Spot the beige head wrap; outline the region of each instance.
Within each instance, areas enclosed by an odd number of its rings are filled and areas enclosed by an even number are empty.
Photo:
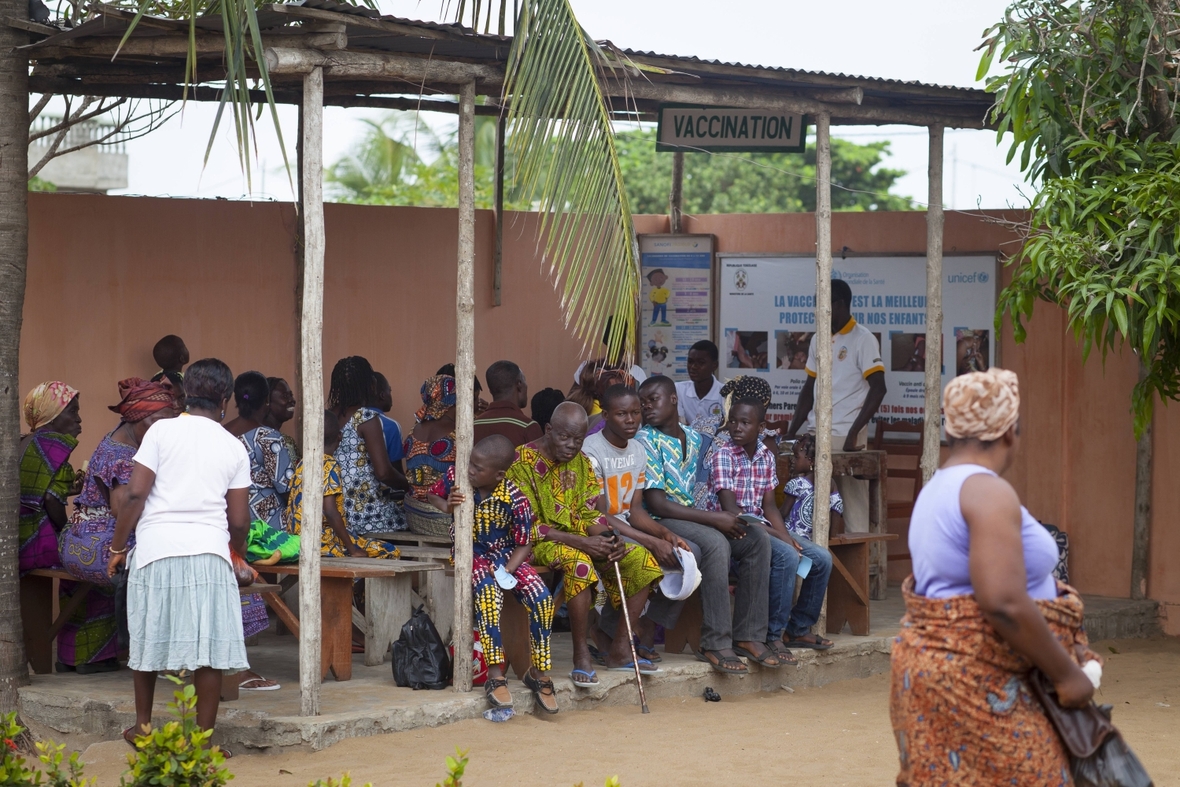
[[[1019,418],[1020,400],[1017,375],[1009,370],[993,368],[987,371],[967,373],[956,377],[945,387],[943,403],[947,435],[954,438],[974,438],[983,441],[996,440],[1006,433]]]

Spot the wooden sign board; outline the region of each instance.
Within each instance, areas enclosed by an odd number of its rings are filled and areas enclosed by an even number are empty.
[[[806,116],[769,110],[690,107],[675,105],[660,106],[657,139],[657,151],[780,152],[804,152],[806,137]]]

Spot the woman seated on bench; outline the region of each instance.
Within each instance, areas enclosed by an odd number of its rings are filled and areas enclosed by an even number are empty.
[[[79,395],[77,390],[59,381],[41,383],[27,395],[23,404],[23,414],[31,433],[21,439],[20,447],[19,481],[20,487],[18,530],[19,534],[19,570],[22,574],[33,569],[55,567],[58,563],[57,534],[67,523],[66,507],[68,496],[75,493],[75,473],[69,462],[70,455],[77,445],[77,438],[81,431]]]
[[[58,634],[58,672],[78,670],[82,674],[118,670],[118,627],[114,590],[106,570],[110,557],[109,549],[114,535],[118,507],[125,501],[135,454],[148,429],[159,420],[176,416],[174,395],[165,385],[134,378],[119,381],[120,404],[108,408],[122,416],[121,424],[103,438],[91,457],[69,526],[61,536],[60,547],[61,564],[74,576],[95,586]],[[73,595],[72,583],[63,583],[62,595]]]
[[[323,516],[321,543],[321,553],[326,556],[337,557],[399,558],[399,550],[386,542],[350,534],[344,502],[344,490],[342,485],[340,467],[334,455],[341,441],[341,431],[335,414],[329,410],[324,413]],[[301,533],[304,463],[301,459],[297,466],[286,510],[285,523],[290,532],[297,534]]]

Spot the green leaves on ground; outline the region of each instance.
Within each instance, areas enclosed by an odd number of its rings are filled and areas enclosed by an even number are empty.
[[[1009,161],[1018,156],[1029,181],[1041,188],[1033,200],[1025,245],[1012,261],[1016,266],[1012,282],[1001,295],[996,317],[1011,313],[1017,341],[1023,341],[1036,301],[1043,300],[1062,306],[1087,355],[1096,346],[1105,352],[1126,345],[1138,354],[1148,372],[1133,390],[1132,406],[1137,437],[1150,423],[1154,400],[1180,398],[1180,161],[1176,69],[1180,43],[1176,0],[1090,0],[1062,3],[1055,0],[1020,0],[1009,7],[1004,21],[987,31],[979,73],[984,76],[996,61],[1007,64],[1004,73],[988,80],[987,89],[997,95],[995,117],[1000,135],[1012,133]]]

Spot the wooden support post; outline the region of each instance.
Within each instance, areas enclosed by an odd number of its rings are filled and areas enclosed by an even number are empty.
[[[815,488],[826,490],[831,488],[832,466],[832,368],[831,287],[832,265],[831,212],[831,163],[830,116],[824,112],[816,115],[816,330],[815,338],[818,360],[813,411],[816,417],[816,445]],[[829,539],[830,518],[827,506],[816,506],[813,516],[813,540],[819,546],[826,547]],[[826,625],[826,598],[816,631],[822,633]]]
[[[1153,474],[1153,423],[1149,422],[1145,430],[1137,442],[1136,451],[1133,527],[1133,539],[1130,594],[1132,599],[1146,599],[1150,564],[1150,538],[1152,518]],[[1140,382],[1148,375],[1148,368],[1139,356],[1139,376]]]
[[[670,224],[670,233],[679,235],[682,231],[682,220],[684,157],[684,151],[675,151],[673,154],[672,177],[669,206]]]
[[[924,427],[920,465],[924,484],[929,482],[940,463],[942,353],[943,335],[942,278],[944,221],[943,200],[943,149],[944,129],[940,123],[929,127],[928,200],[926,219],[927,224],[926,297],[926,343]]]
[[[301,715],[315,716],[320,714],[321,654],[321,603],[320,550],[322,519],[322,483],[324,408],[322,354],[323,277],[325,244],[323,205],[323,71],[317,66],[303,78],[303,119],[300,151],[302,208],[300,215],[304,238],[302,311],[300,333],[302,350],[303,466],[312,470],[304,473],[300,551],[299,596],[301,635],[299,639],[300,695]]]
[[[458,692],[470,692],[472,688],[472,617],[473,495],[467,482],[468,466],[473,440],[474,394],[474,294],[474,112],[475,82],[470,80],[461,86],[458,143],[458,269],[456,295],[457,336],[456,357],[457,402],[456,407],[456,456],[455,471],[458,486],[466,492],[466,501],[455,512],[455,605],[453,641],[454,649],[454,689]]]
[[[502,263],[504,207],[504,182],[506,115],[502,112],[497,121],[495,146],[494,191],[495,242],[493,256],[494,279],[493,284],[493,306],[502,305]]]

